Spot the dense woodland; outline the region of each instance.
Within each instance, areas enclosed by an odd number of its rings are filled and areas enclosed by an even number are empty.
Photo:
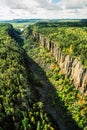
[[[59,130],[59,127],[54,118],[56,118],[55,111],[58,111],[57,115],[58,119],[61,124],[65,124],[67,130],[87,130],[87,97],[83,95],[79,92],[75,88],[72,81],[66,76],[62,73],[54,58],[51,53],[42,47],[39,42],[34,39],[31,33],[33,29],[39,33],[56,42],[58,41],[57,45],[58,44],[64,54],[69,54],[78,58],[85,67],[87,67],[87,42],[86,44],[87,36],[87,28],[85,23],[73,23],[38,23],[32,26],[27,27],[22,33],[18,30],[13,28],[11,24],[0,24],[0,130],[55,130]],[[47,99],[45,99],[46,97],[47,95]],[[53,112],[52,114],[51,109]]]
[[[29,61],[28,57],[25,52],[19,45],[17,41],[20,41],[20,35],[18,38],[18,33],[14,30],[12,26],[8,24],[4,25],[5,24],[1,24],[0,27],[0,130],[13,130],[11,129],[18,130],[45,130],[47,129],[52,130],[56,129],[56,125],[50,121],[49,118],[48,114],[44,111],[43,104],[39,99],[39,94],[35,89],[36,86],[41,86],[41,85],[37,79],[33,76],[32,72],[29,67]],[[16,37],[13,36],[15,35]]]
[[[75,89],[75,87],[72,82],[67,76],[63,75],[54,58],[50,52],[46,50],[43,49],[38,40],[38,38],[36,39],[32,37],[32,32],[33,30],[37,33],[43,34],[43,36],[57,43],[62,50],[62,51],[65,55],[68,54],[73,56],[79,60],[80,61],[81,61],[84,66],[87,67],[87,42],[86,44],[87,38],[87,30],[86,32],[87,27],[86,23],[77,23],[72,22],[66,23],[50,23],[44,22],[46,23],[38,23],[32,26],[30,26],[24,30],[24,34],[22,35],[25,35],[27,40],[25,40],[25,42],[24,47],[27,52],[27,54],[37,62],[46,73],[46,77],[47,76],[49,80],[56,89],[56,95],[55,93],[51,93],[51,97],[52,104],[50,105],[56,106],[53,104],[56,104],[59,99],[61,99],[61,103],[58,103],[58,110],[59,108],[61,112],[61,114],[63,110],[64,112],[62,116],[63,120],[67,120],[65,121],[67,125],[71,122],[69,117],[71,112],[72,117],[75,121],[77,125],[81,128],[85,130],[87,127],[86,128],[87,122],[87,97],[82,95],[79,91]],[[67,108],[67,112],[64,111],[66,111],[65,108]]]
[[[68,54],[74,56],[72,57],[76,57],[87,69],[87,24],[84,22],[66,22],[62,23],[62,22],[51,23],[43,22],[45,23],[41,22],[43,23],[38,23],[32,27],[34,28],[33,29],[39,33],[44,35],[46,37],[54,42],[56,42],[61,49],[62,51],[65,55]]]

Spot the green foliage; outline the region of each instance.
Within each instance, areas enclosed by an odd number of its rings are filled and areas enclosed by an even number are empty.
[[[45,124],[48,124],[50,126],[49,129],[50,130],[50,127],[54,126],[54,124],[52,124],[50,118],[46,112],[44,111],[43,104],[42,102],[39,102],[39,94],[37,91],[37,95],[38,95],[36,98],[36,90],[34,86],[36,85],[40,86],[41,84],[34,76],[31,69],[30,68],[29,58],[22,47],[15,41],[15,36],[14,38],[15,32],[14,35],[10,35],[9,33],[10,27],[12,30],[12,26],[8,24],[9,25],[0,25],[0,129],[3,130],[27,130],[33,130],[38,129],[43,130],[43,129],[45,126]],[[38,123],[40,120],[40,124]],[[47,118],[47,119],[44,118],[48,117]],[[44,119],[44,124],[43,122]]]
[[[72,81],[69,78],[62,74],[62,73],[54,58],[51,53],[46,50],[38,43],[34,42],[33,44],[29,42],[28,44],[27,42],[27,49],[24,44],[24,47],[28,54],[35,62],[39,64],[42,69],[46,72],[46,76],[47,76],[50,82],[55,88],[56,92],[53,91],[55,90],[50,87],[49,92],[49,96],[50,104],[54,109],[55,105],[58,105],[58,110],[60,111],[59,120],[65,121],[68,126],[69,122],[71,126],[70,114],[72,117],[72,118],[81,129],[86,128],[87,118],[87,105],[86,107],[87,101],[87,97],[82,95],[82,94],[78,92],[74,86]],[[47,129],[47,125],[45,125],[44,129]],[[45,81],[47,85],[47,83],[49,82]],[[43,119],[42,116],[41,115],[41,119]],[[39,121],[38,128],[40,123]],[[43,120],[43,124],[44,124],[44,120]],[[29,51],[28,49],[29,46]],[[29,37],[31,37],[30,35]],[[67,111],[66,109],[67,107]],[[40,70],[39,71],[40,73]]]
[[[30,60],[31,60],[28,56],[28,55],[36,61],[44,70],[47,77],[48,77],[47,81],[45,80],[46,83],[48,83],[48,79],[51,83],[56,88],[56,92],[55,94],[54,89],[50,88],[49,91],[49,103],[51,107],[55,107],[55,105],[57,105],[60,112],[61,118],[67,122],[71,122],[66,118],[69,117],[69,113],[71,113],[72,117],[75,121],[77,125],[81,128],[85,130],[87,126],[86,127],[87,119],[87,106],[86,100],[87,102],[87,97],[84,96],[79,93],[75,88],[72,82],[64,75],[63,75],[55,61],[54,57],[52,57],[51,53],[46,50],[45,50],[40,46],[38,44],[32,36],[31,37],[32,31],[32,26],[31,26],[25,30],[24,29],[24,34],[21,36],[25,38],[26,42],[24,46],[27,52],[27,54],[26,54],[24,49],[23,48],[19,46],[22,42],[20,38],[17,30],[13,29],[13,27],[9,24],[1,24],[0,27],[0,129],[3,130],[13,130],[11,129],[20,130],[52,130],[56,129],[56,124],[55,124],[53,119],[45,112],[44,108],[44,104],[40,100],[40,96],[39,91],[37,91],[36,87],[42,87],[43,83],[39,79],[37,76],[35,78],[31,69]],[[86,42],[87,38],[86,35],[87,31],[86,27],[82,28],[72,27],[73,28],[69,27],[67,29],[67,24],[62,27],[60,27],[58,23],[52,25],[48,23],[43,23],[45,24],[36,24],[39,26],[34,26],[35,31],[37,31],[47,36],[54,41],[58,41],[58,44],[61,48],[63,52],[67,54],[68,53],[79,58],[84,65],[86,66],[87,52],[86,54],[87,48]],[[39,75],[43,75],[43,74],[40,69],[36,71],[41,74]],[[65,107],[67,108],[67,112],[66,113]],[[55,32],[55,28],[56,26],[56,30]],[[44,27],[46,26],[47,28]]]
[[[62,23],[57,23],[53,22],[55,23],[38,23],[32,26],[32,29],[36,31],[38,33],[42,34],[47,38],[56,43],[61,49],[63,53],[71,55],[78,58],[85,67],[87,67],[87,27],[84,27],[84,23],[79,24],[81,23],[79,22],[76,23],[72,22],[74,23],[70,22],[72,23],[64,22],[66,23],[60,22]]]
[[[24,130],[26,130],[28,125],[28,118],[24,117],[23,121],[22,119],[22,125],[23,123]]]

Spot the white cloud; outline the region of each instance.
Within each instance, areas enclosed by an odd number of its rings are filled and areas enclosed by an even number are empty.
[[[87,0],[67,0],[69,1],[65,0],[61,0],[62,4],[65,8],[73,9],[77,9],[84,8],[87,3]]]
[[[26,0],[0,0],[0,19],[6,19],[23,18],[87,18],[87,0],[60,0],[59,2],[53,3],[52,0],[30,0],[32,1]]]

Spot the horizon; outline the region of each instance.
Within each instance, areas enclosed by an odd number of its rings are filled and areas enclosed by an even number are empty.
[[[17,18],[13,19],[0,19],[0,21],[10,21],[21,20],[19,21],[24,20],[87,20],[87,18],[82,18],[84,19],[80,18],[51,18],[53,19],[49,18],[29,18],[31,19],[27,18]]]

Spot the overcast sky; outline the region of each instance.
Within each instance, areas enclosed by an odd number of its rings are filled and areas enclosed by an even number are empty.
[[[25,18],[29,18],[27,19],[34,18],[40,18],[51,19],[56,18],[54,19],[61,18],[87,18],[87,0],[0,0],[0,19],[10,19]]]

